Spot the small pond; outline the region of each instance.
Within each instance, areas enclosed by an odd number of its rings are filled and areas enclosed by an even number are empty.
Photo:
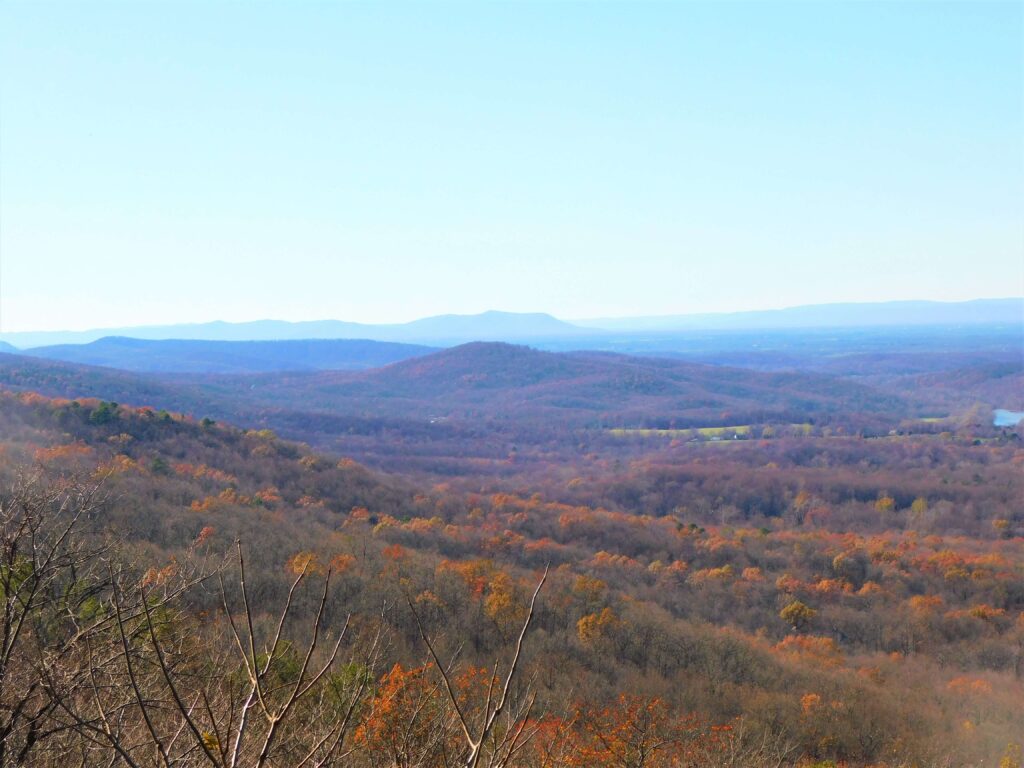
[[[1015,426],[1022,420],[1024,420],[1024,411],[1013,411],[1002,409],[996,409],[993,414],[993,424],[997,427],[1011,427]]]

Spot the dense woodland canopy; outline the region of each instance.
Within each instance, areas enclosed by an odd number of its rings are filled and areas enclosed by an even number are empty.
[[[82,765],[624,766],[1019,766],[1024,730],[1024,445],[1017,429],[991,427],[991,406],[1021,408],[1021,366],[974,358],[896,370],[890,359],[857,360],[849,380],[824,373],[772,373],[597,354],[563,356],[483,344],[361,373],[159,378],[11,357],[3,364],[0,415],[3,545],[0,584],[6,603],[0,677],[1,764]]]

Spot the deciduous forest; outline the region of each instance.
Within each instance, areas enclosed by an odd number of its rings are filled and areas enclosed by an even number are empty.
[[[1024,3],[1020,0],[526,0],[44,0],[0,0],[0,768],[1024,768]]]
[[[1017,427],[996,427],[976,387],[1019,399],[1020,369],[970,361],[960,393],[922,385],[921,373],[893,374],[890,361],[858,364],[857,381],[810,373],[775,374],[662,360],[542,353],[501,345],[468,346],[362,373],[279,375],[269,394],[244,377],[139,378],[132,405],[89,396],[102,387],[131,398],[132,377],[115,371],[7,357],[0,403],[2,482],[0,589],[5,599],[0,685],[3,764],[366,766],[1020,766],[1024,715],[1024,451]],[[299,414],[287,403],[310,402],[311,386],[327,399]],[[260,396],[279,404],[254,418]]]

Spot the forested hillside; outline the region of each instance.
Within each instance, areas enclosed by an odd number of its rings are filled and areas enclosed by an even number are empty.
[[[926,2],[791,1],[197,2],[193,0],[0,2],[0,768],[1024,768],[1024,143],[1024,1]]]
[[[242,375],[129,373],[121,370],[19,356],[0,355],[0,385],[62,397],[96,397],[133,405],[174,410],[274,431],[391,471],[427,473],[435,478],[476,474],[521,474],[525,482],[554,456],[581,458],[606,443],[613,430],[701,430],[740,427],[741,436],[761,433],[764,428],[832,430],[841,433],[883,434],[906,417],[934,414],[913,389],[889,391],[819,373],[767,372],[659,358],[645,358],[598,352],[552,353],[509,344],[473,343],[362,371],[279,371]]]
[[[248,373],[272,371],[321,370],[358,370],[380,366],[431,352],[434,348],[417,345],[350,339],[324,339],[257,341],[153,340],[121,337],[106,337],[89,343],[35,347],[21,353],[29,356],[139,372]],[[15,350],[0,347],[0,351],[11,352]]]
[[[83,547],[104,547],[103,562],[119,563],[116,578],[90,568],[95,616],[151,594],[169,625],[152,636],[144,623],[122,657],[135,660],[154,709],[152,729],[185,760],[229,765],[231,742],[217,727],[239,727],[229,708],[243,706],[246,655],[258,665],[292,582],[302,573],[285,631],[288,644],[271,653],[277,687],[308,681],[299,650],[311,632],[324,634],[311,659],[338,664],[302,704],[302,727],[285,717],[270,765],[294,765],[299,749],[325,752],[333,737],[352,765],[442,765],[473,752],[476,717],[494,708],[487,693],[491,664],[502,683],[523,623],[531,616],[502,720],[478,746],[489,765],[794,765],[833,760],[853,765],[995,765],[1011,759],[1024,727],[1024,447],[1015,431],[962,427],[879,437],[780,430],[750,439],[608,434],[600,449],[521,476],[470,474],[433,484],[377,474],[344,457],[325,455],[272,434],[110,401],[53,399],[25,392],[0,396],[7,541],[17,533],[19,475],[35,475],[30,486],[54,494],[100,482],[75,533]],[[33,728],[100,729],[88,748],[99,754],[117,741],[85,708],[91,697],[119,710],[138,745],[154,739],[121,661],[108,682],[126,687],[121,705],[95,692],[25,689],[35,720],[21,712],[5,715],[11,744],[43,757],[73,742],[66,729],[32,747]],[[210,698],[209,710],[192,716],[198,736],[170,737],[190,725],[173,700],[202,701],[217,680],[239,685],[236,703]],[[238,656],[227,615],[244,621],[233,551],[237,538],[247,561],[245,588],[253,624]],[[12,679],[30,679],[31,654],[12,656]],[[532,615],[525,610],[545,568],[549,570]],[[162,674],[158,655],[173,648],[175,668]],[[318,625],[316,590],[331,573]],[[32,624],[30,644],[46,642],[42,624]],[[350,614],[338,658],[329,651]],[[244,646],[250,631],[258,638],[254,656]],[[466,737],[456,701],[472,726]]]

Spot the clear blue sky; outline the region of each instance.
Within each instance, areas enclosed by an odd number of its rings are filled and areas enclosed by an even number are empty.
[[[1022,85],[1024,27],[1021,3],[582,4],[123,3],[0,2],[0,320],[5,331],[259,318],[399,321],[436,313],[496,309],[551,312],[565,318],[766,308],[818,302],[918,298],[950,300],[1024,294],[1024,129]]]

